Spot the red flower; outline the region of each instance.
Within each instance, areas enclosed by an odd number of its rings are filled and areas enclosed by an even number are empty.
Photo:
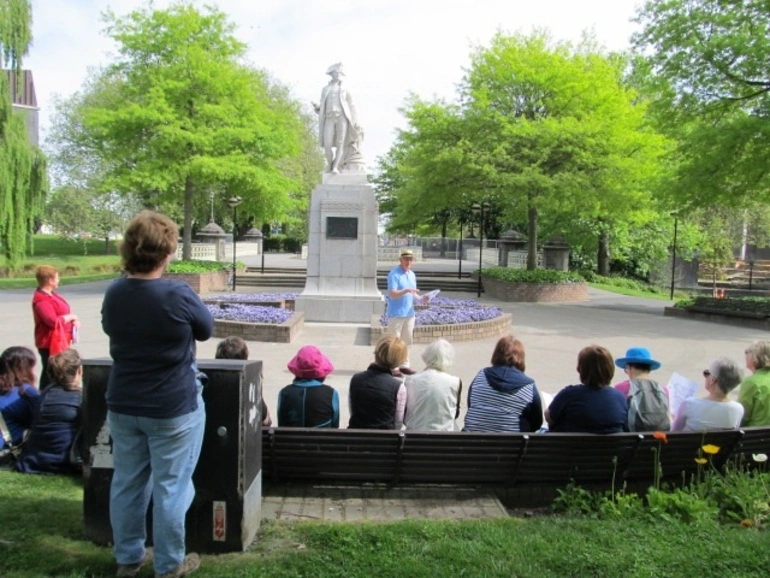
[[[668,443],[667,434],[663,432],[659,431],[657,431],[653,433],[653,438],[665,442],[663,443]]]

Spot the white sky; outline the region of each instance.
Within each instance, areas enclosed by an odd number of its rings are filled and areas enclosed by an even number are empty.
[[[346,75],[344,81],[353,96],[366,137],[363,151],[370,166],[392,146],[396,128],[405,126],[399,110],[410,91],[424,98],[440,97],[452,99],[473,45],[486,45],[497,30],[528,33],[535,27],[548,28],[554,38],[577,41],[584,30],[593,30],[599,43],[612,50],[625,49],[635,26],[629,21],[639,0],[212,0],[205,3],[218,6],[237,26],[237,36],[249,46],[249,60],[292,89],[294,96],[305,104],[318,101],[322,87],[329,80],[324,71],[333,63],[343,61]],[[67,95],[79,90],[89,67],[109,63],[111,43],[102,33],[101,11],[109,8],[121,15],[145,4],[139,0],[33,0],[34,42],[23,66],[33,70],[41,120],[41,137],[45,139],[54,94]],[[168,6],[169,0],[154,0],[155,7]]]

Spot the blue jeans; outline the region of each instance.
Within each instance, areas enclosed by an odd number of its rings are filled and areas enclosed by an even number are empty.
[[[195,495],[192,478],[201,450],[205,425],[205,407],[199,394],[196,410],[188,414],[168,419],[158,419],[108,412],[108,421],[113,443],[114,470],[110,495],[110,518],[113,531],[114,555],[118,564],[134,564],[144,559],[146,538],[146,515],[150,498],[153,497],[153,534],[155,571],[162,574],[172,571],[183,561],[185,554],[185,517]]]

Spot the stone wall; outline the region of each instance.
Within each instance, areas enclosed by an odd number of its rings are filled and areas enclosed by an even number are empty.
[[[405,249],[409,249],[413,251],[414,255],[414,262],[420,262],[424,260],[422,247],[414,246],[406,246],[402,247],[379,247],[378,249],[377,258],[379,262],[391,262],[396,263],[398,262],[401,251]]]
[[[439,338],[444,338],[450,341],[471,341],[497,337],[507,334],[510,330],[512,318],[510,314],[504,314],[499,317],[489,320],[459,324],[443,325],[428,325],[415,327],[413,337],[414,343],[430,343]],[[380,315],[374,315],[371,321],[370,344],[374,345],[386,332],[386,328],[380,324]]]
[[[191,260],[200,260],[215,261],[217,260],[216,245],[212,243],[191,243]],[[180,261],[183,257],[183,245],[179,244],[176,252],[175,259]]]
[[[561,283],[557,284],[539,283],[516,283],[504,282],[487,277],[481,277],[486,295],[505,301],[516,302],[559,302],[582,301],[586,300],[588,296],[588,285],[584,283]]]
[[[190,285],[196,293],[201,294],[224,291],[227,287],[228,272],[224,271],[214,271],[203,273],[164,273],[163,277],[173,279],[184,281]]]
[[[223,320],[215,320],[213,337],[222,338],[230,336],[239,336],[247,341],[273,342],[280,343],[291,343],[304,327],[304,313],[296,312],[282,324],[262,324]]]

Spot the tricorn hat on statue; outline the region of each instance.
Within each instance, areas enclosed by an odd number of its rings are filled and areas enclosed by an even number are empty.
[[[338,75],[343,76],[344,76],[343,66],[341,62],[339,62],[334,64],[329,67],[326,73],[327,75],[331,75],[334,72],[338,73]]]

